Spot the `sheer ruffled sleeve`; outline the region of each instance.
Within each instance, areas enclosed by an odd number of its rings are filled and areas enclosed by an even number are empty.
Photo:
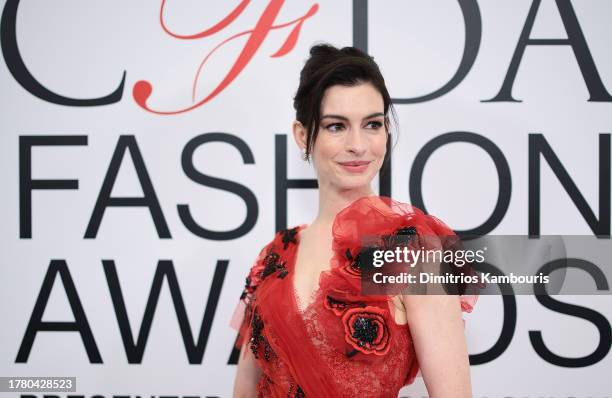
[[[381,237],[387,238],[402,235],[415,236],[409,245],[414,249],[422,248],[426,251],[431,249],[440,250],[444,253],[463,249],[463,243],[457,234],[446,224],[434,215],[424,213],[421,209],[385,196],[371,196],[356,200],[340,212],[336,217],[333,228],[335,256],[332,260],[332,267],[346,270],[345,274],[357,276],[351,280],[354,289],[361,289],[360,271],[351,266],[359,262],[347,263],[346,256],[350,254],[350,258],[356,258],[361,248],[363,237],[376,237],[375,242]],[[471,312],[478,298],[479,290],[483,285],[476,283],[459,283],[452,287],[453,293],[460,296],[461,310],[465,312]],[[453,274],[477,275],[472,266],[468,263],[461,265],[450,263],[445,263]],[[396,242],[392,238],[389,242]]]
[[[441,237],[442,249],[447,250],[459,250],[463,248],[463,246],[460,239],[451,228],[438,218],[435,216],[430,214],[425,216],[425,220],[427,224],[435,234]],[[460,288],[461,292],[460,299],[461,308],[462,312],[472,313],[479,296],[478,290],[485,286],[481,283],[472,283],[468,284],[462,284]],[[462,271],[469,275],[475,276],[477,275],[470,263],[465,266],[461,267],[454,266],[454,271]]]
[[[235,348],[240,349],[248,333],[252,318],[253,305],[255,297],[256,290],[261,280],[263,268],[264,270],[264,259],[268,251],[275,241],[273,240],[262,248],[252,265],[245,279],[245,284],[239,300],[235,308],[229,325],[239,333],[235,343]]]

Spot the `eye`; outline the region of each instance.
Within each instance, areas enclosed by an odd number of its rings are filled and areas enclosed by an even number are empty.
[[[367,123],[366,127],[369,126],[370,126],[371,129],[376,130],[381,129],[379,128],[383,127],[383,123],[382,123],[379,121],[371,121]]]
[[[341,130],[344,129],[344,125],[341,123],[331,123],[325,127],[326,129],[332,132],[336,132]]]

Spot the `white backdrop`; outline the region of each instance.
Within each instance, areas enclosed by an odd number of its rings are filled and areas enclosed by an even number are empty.
[[[150,81],[153,91],[146,105],[159,112],[183,110],[207,98],[235,65],[250,35],[241,36],[222,45],[204,64],[192,99],[192,87],[200,63],[218,45],[231,36],[254,28],[266,10],[279,3],[275,26],[301,18],[315,2],[251,2],[229,25],[205,37],[186,41],[166,33],[160,22],[161,1],[13,1],[3,2],[2,34],[4,62],[0,67],[2,94],[0,177],[3,182],[0,266],[0,376],[77,376],[77,392],[83,395],[161,395],[230,396],[236,366],[228,363],[235,334],[228,324],[252,260],[276,230],[275,168],[285,169],[275,149],[275,135],[287,136],[287,178],[315,178],[313,170],[302,160],[289,132],[295,114],[291,104],[310,45],[323,40],[338,46],[353,45],[355,23],[363,35],[366,26],[352,14],[364,1],[319,0],[316,12],[304,21],[294,47],[283,56],[273,57],[295,25],[271,30],[233,81],[211,100],[188,111],[166,115],[143,109],[131,94],[138,80]],[[470,132],[493,142],[503,153],[511,174],[509,207],[491,234],[528,234],[529,134],[543,135],[597,218],[603,217],[609,234],[610,212],[599,214],[600,173],[611,167],[599,164],[599,137],[612,131],[612,100],[588,101],[591,96],[576,56],[570,45],[527,45],[512,87],[513,101],[488,102],[500,91],[531,9],[537,10],[530,39],[563,39],[569,37],[560,10],[573,9],[607,97],[612,90],[612,56],[610,49],[612,2],[601,0],[516,1],[370,1],[367,7],[367,49],[379,64],[393,98],[412,98],[432,93],[449,82],[461,62],[466,29],[482,29],[474,63],[450,91],[430,100],[397,105],[401,129],[393,155],[392,197],[410,203],[409,178],[414,159],[427,142],[445,133]],[[532,296],[519,296],[515,329],[510,344],[491,361],[471,367],[474,397],[610,397],[612,354],[584,367],[570,368],[551,364],[535,352],[527,332],[540,329],[548,349],[562,357],[581,357],[593,352],[602,339],[608,350],[610,343],[590,321],[548,310]],[[478,227],[489,217],[498,199],[499,182],[492,158],[480,147],[467,143],[451,143],[435,151],[424,168],[421,191],[426,208],[458,231]],[[211,291],[215,267],[219,267],[218,300],[211,300],[208,343],[190,364],[167,279],[163,283],[140,360],[130,364],[120,328],[103,262],[115,268],[134,341],[138,338],[158,263],[173,266],[192,335],[197,339]],[[91,335],[101,363],[91,358],[78,331],[38,331],[31,345],[23,342],[47,273],[66,264]],[[595,234],[543,157],[541,161],[540,234]],[[191,35],[209,28],[224,18],[239,2],[169,1],[165,4],[161,19],[174,34]],[[504,314],[501,296],[482,296],[473,314],[465,314],[470,354],[488,351],[500,336]],[[15,36],[20,57],[33,78],[55,95],[76,99],[99,98],[118,90],[120,99],[101,106],[64,105],[26,88],[9,37]],[[75,322],[66,287],[57,274],[43,308],[42,322]],[[313,189],[290,189],[287,194],[287,225],[313,221],[318,193]],[[213,181],[194,181],[181,162],[192,138],[218,132],[233,141],[202,143],[185,162],[202,174],[243,186],[240,192],[216,188]],[[161,210],[155,221],[146,205],[105,207],[98,227],[93,214],[107,177],[112,197],[146,197]],[[72,189],[33,189],[31,196],[31,233],[27,235],[26,201],[20,198],[20,187],[27,193],[27,164],[33,179],[77,180]],[[612,315],[611,296],[557,296],[562,301],[593,309],[610,321]],[[25,145],[32,136],[73,136],[79,144],[33,146],[29,163]],[[215,240],[192,231],[179,214],[179,205],[186,205],[193,220],[203,229],[234,232]],[[419,397],[427,394],[420,377],[402,396]],[[113,182],[111,158],[118,147],[118,175]],[[464,21],[461,6],[479,10]],[[256,205],[249,210],[244,199],[250,191]],[[143,177],[150,181],[154,194],[143,188]],[[18,4],[12,32],[10,11]],[[255,224],[236,231],[249,218]],[[133,150],[121,158],[125,143]],[[118,89],[125,71],[124,87]]]

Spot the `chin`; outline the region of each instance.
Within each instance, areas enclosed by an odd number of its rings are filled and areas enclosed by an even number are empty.
[[[360,175],[358,176],[343,176],[338,179],[337,184],[341,189],[354,189],[366,187],[370,187],[372,180],[372,176],[368,175]]]

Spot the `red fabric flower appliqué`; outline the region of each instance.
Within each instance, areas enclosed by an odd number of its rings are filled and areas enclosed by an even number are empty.
[[[385,311],[377,307],[369,306],[362,308],[355,307],[346,310],[342,318],[345,331],[345,340],[351,347],[365,354],[385,355],[389,350],[390,346],[389,342],[390,336],[384,315]]]

